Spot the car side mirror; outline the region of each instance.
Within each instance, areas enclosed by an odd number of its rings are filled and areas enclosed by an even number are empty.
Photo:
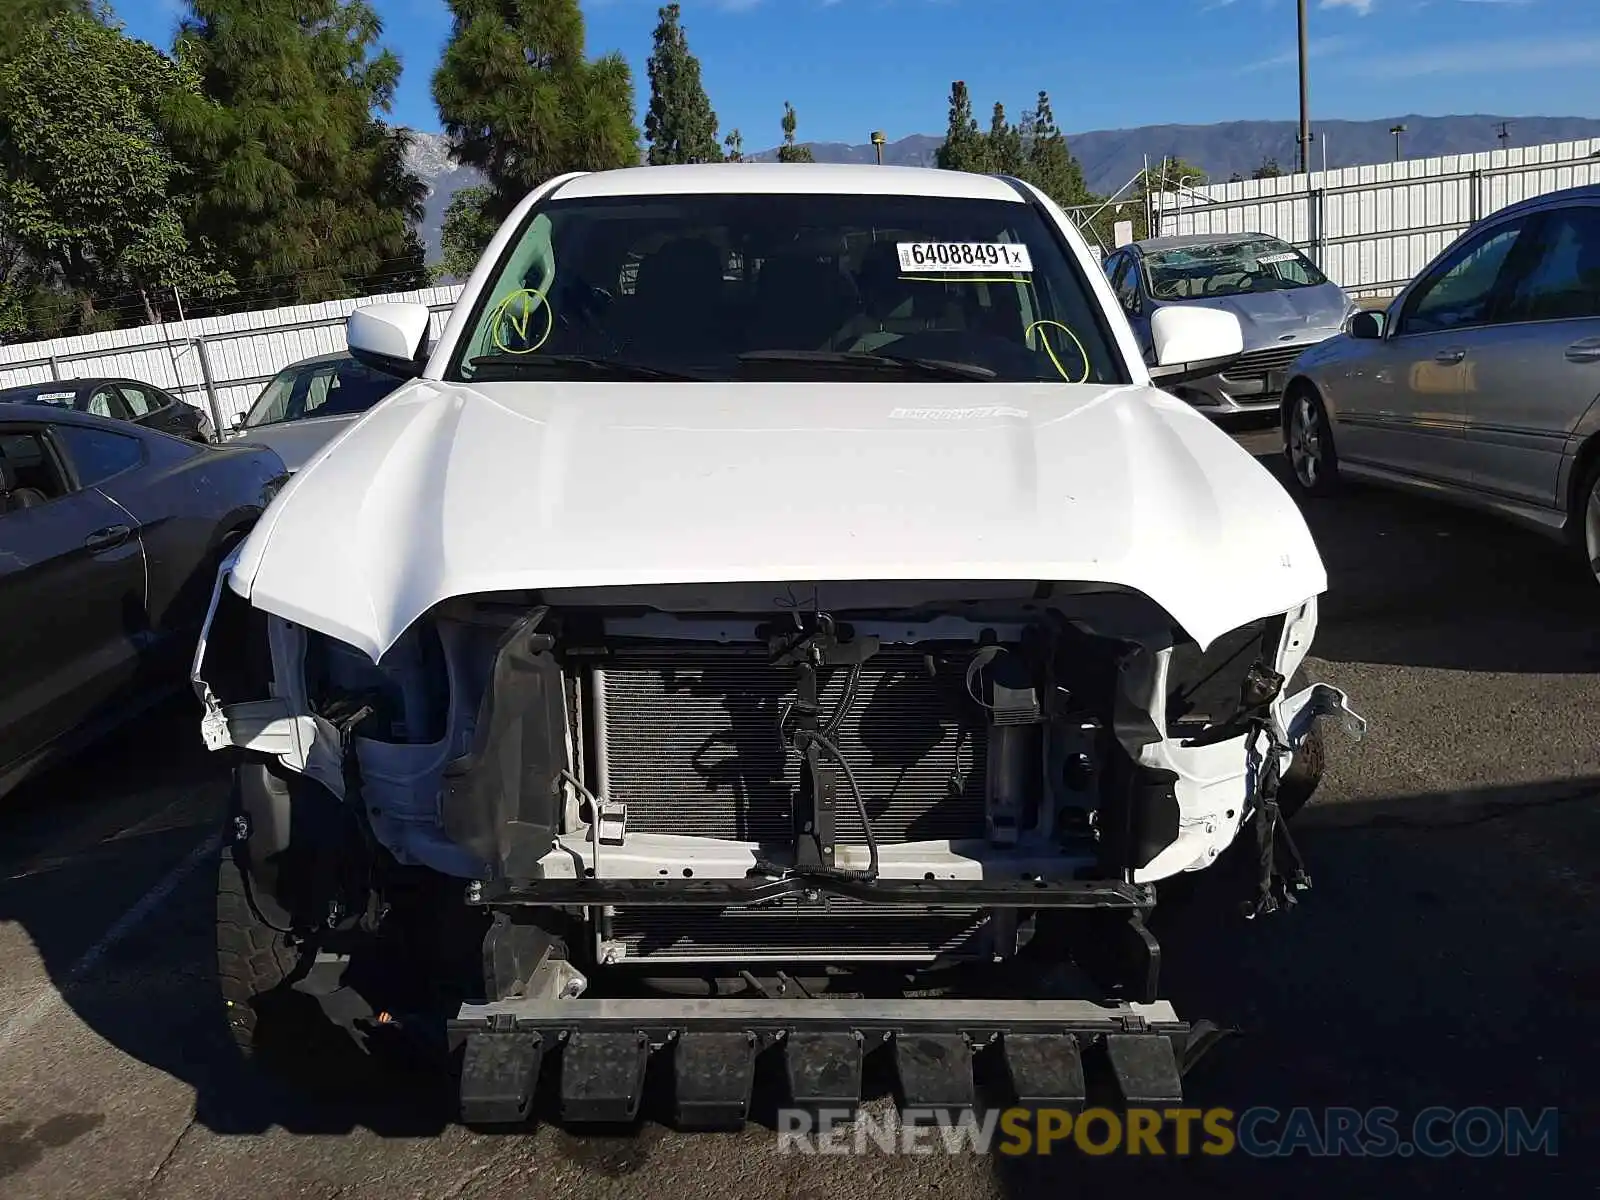
[[[383,302],[356,308],[347,319],[347,346],[352,357],[377,371],[402,378],[413,378],[421,374],[427,360],[430,311],[426,305],[413,302]]]
[[[1384,337],[1387,320],[1387,313],[1363,310],[1353,315],[1348,323],[1348,333],[1351,338],[1364,340],[1380,340]]]
[[[231,428],[237,431],[244,430],[247,416],[244,412],[234,416],[231,422]]]
[[[1154,364],[1148,369],[1153,383],[1164,385],[1202,378],[1217,372],[1243,353],[1243,331],[1237,316],[1225,310],[1198,305],[1177,305],[1156,309],[1150,322]]]

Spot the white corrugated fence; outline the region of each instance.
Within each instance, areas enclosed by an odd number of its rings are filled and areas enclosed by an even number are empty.
[[[1306,251],[1331,279],[1357,295],[1397,291],[1473,222],[1522,199],[1585,184],[1600,184],[1600,138],[1471,154],[1418,159],[1215,185],[1155,196],[1160,235],[1257,232],[1276,236]]]
[[[0,388],[59,379],[114,376],[146,381],[207,409],[222,429],[243,412],[275,373],[293,362],[346,349],[345,319],[356,306],[378,301],[408,301],[424,303],[434,310],[430,333],[438,338],[450,310],[461,291],[461,284],[361,298],[354,298],[144,326],[40,342],[0,346]]]

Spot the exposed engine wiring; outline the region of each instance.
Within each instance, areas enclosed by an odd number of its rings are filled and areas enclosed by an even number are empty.
[[[857,700],[863,665],[857,662],[851,667],[840,702],[825,722],[816,730],[803,729],[789,733],[789,720],[796,706],[796,701],[786,701],[781,710],[778,723],[779,739],[786,755],[795,755],[803,760],[808,744],[814,744],[829,754],[839,766],[849,788],[861,823],[869,854],[869,866],[864,870],[824,866],[808,866],[780,867],[767,860],[759,860],[755,868],[765,873],[872,881],[877,879],[879,872],[879,847],[867,810],[864,796],[850,764],[833,737],[848,716]]]
[[[868,815],[863,795],[852,769],[839,747],[823,733],[813,733],[808,736],[821,748],[829,752],[838,763],[850,788],[868,847],[869,864],[865,872],[851,871],[852,876],[875,880],[879,873],[879,852],[877,840]]]
[[[845,691],[834,711],[819,729],[822,734],[831,737],[839,730],[855,703],[863,666],[859,663],[852,666],[845,685]],[[786,753],[799,753],[788,733],[788,724],[796,705],[796,701],[785,701],[781,708],[778,723],[779,740]]]

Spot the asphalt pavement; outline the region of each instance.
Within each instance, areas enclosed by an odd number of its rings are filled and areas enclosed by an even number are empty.
[[[1361,744],[1330,731],[1330,769],[1317,799],[1295,826],[1316,887],[1293,911],[1247,923],[1206,890],[1163,929],[1168,991],[1181,1013],[1239,1027],[1190,1077],[1189,1102],[1198,1106],[1391,1106],[1408,1116],[1431,1106],[1560,1109],[1557,1154],[1482,1158],[1190,1158],[779,1155],[771,1129],[690,1137],[650,1120],[620,1135],[577,1136],[546,1126],[500,1137],[468,1133],[406,1078],[376,1077],[338,1055],[307,1081],[263,1081],[230,1055],[215,994],[211,950],[215,831],[227,784],[200,746],[191,701],[176,702],[74,763],[42,776],[0,803],[0,1197],[411,1197],[543,1196],[848,1199],[927,1192],[941,1197],[1108,1196],[1258,1196],[1593,1195],[1597,1184],[1595,1078],[1600,1056],[1593,1015],[1600,984],[1595,888],[1600,860],[1600,593],[1557,549],[1519,530],[1419,500],[1362,488],[1307,509],[1331,575],[1311,670],[1347,690],[1371,727]],[[1276,467],[1270,430],[1239,437]]]

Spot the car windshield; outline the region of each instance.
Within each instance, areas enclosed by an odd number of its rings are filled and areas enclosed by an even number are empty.
[[[1257,238],[1148,251],[1142,256],[1148,275],[1151,295],[1158,300],[1182,300],[1208,298],[1318,286],[1328,281],[1315,265],[1288,244],[1273,238]]]
[[[1030,204],[1005,200],[883,195],[692,194],[555,201],[536,209],[500,262],[479,300],[450,370],[452,379],[480,380],[563,375],[576,378],[812,379],[842,375],[869,380],[1126,382],[1098,305],[1061,237]]]
[[[269,383],[249,410],[241,426],[246,429],[315,417],[358,414],[370,408],[400,384],[400,379],[373,371],[351,357],[331,360],[297,364],[282,371]]]

